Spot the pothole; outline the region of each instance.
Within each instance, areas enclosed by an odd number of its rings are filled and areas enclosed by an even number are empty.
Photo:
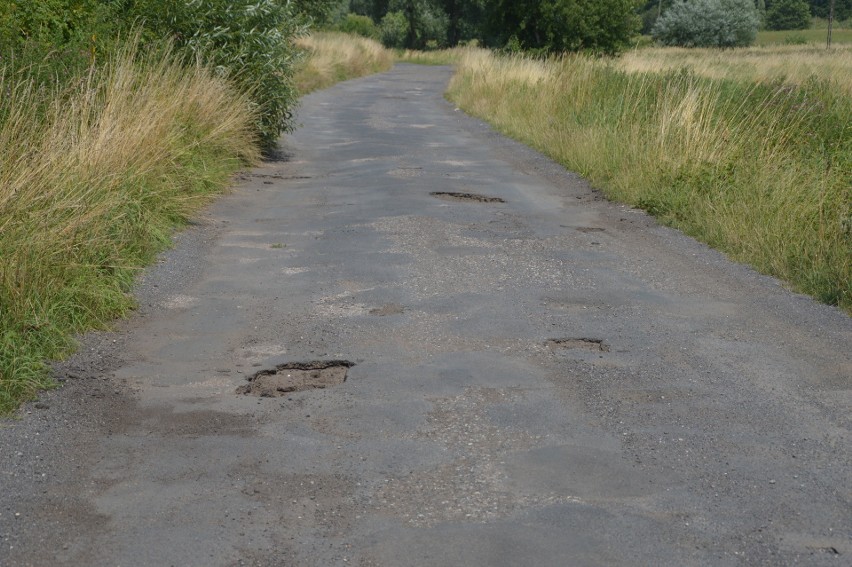
[[[576,227],[576,230],[585,233],[604,232],[605,230],[604,228],[596,227],[590,227],[582,226],[580,227]]]
[[[395,315],[404,313],[405,308],[401,305],[397,304],[387,304],[380,307],[372,309],[368,312],[372,315],[377,316],[384,316]]]
[[[506,202],[503,198],[480,195],[471,193],[453,192],[431,192],[430,195],[444,200],[470,202],[487,203],[504,203]]]
[[[602,339],[586,338],[562,338],[558,339],[550,339],[544,345],[553,349],[578,350],[584,350],[598,352],[609,352],[609,346],[605,344]]]
[[[337,361],[321,361],[286,363],[278,366],[274,369],[261,370],[248,378],[249,383],[238,388],[235,393],[262,397],[280,397],[293,392],[315,389],[321,389],[342,384],[346,380],[348,369],[355,365],[348,361]]]

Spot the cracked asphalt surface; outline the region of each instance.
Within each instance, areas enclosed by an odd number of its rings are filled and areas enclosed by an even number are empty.
[[[269,565],[451,566],[460,565],[848,565],[852,556],[852,472],[850,434],[852,323],[844,313],[797,294],[629,208],[605,201],[580,178],[452,108],[442,97],[450,69],[400,65],[388,73],[352,81],[306,97],[299,114],[304,126],[285,140],[281,157],[245,174],[230,195],[218,200],[138,284],[139,312],[112,332],[89,335],[77,356],[55,367],[64,384],[0,425],[0,564],[12,566]],[[354,362],[343,384],[263,398],[235,393],[252,375],[284,363],[335,360]]]

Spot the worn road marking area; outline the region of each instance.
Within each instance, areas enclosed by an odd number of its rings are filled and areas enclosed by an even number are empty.
[[[305,126],[285,140],[283,155],[247,175],[140,283],[140,313],[113,333],[87,337],[80,355],[58,367],[68,386],[44,396],[44,407],[0,429],[3,493],[0,497],[0,565],[248,565],[473,566],[839,564],[852,558],[852,470],[849,428],[852,325],[845,314],[797,295],[631,209],[605,202],[579,178],[456,111],[442,97],[449,69],[400,66],[390,73],[345,83],[305,98],[298,120]]]

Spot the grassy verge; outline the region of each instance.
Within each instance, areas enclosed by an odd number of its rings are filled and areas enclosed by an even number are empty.
[[[179,66],[167,55],[140,57],[131,49],[119,53],[109,62],[63,87],[47,88],[31,79],[32,73],[6,70],[0,89],[4,94],[0,112],[0,333],[0,414],[11,410],[41,388],[52,386],[44,361],[70,353],[73,334],[101,326],[134,306],[128,292],[136,272],[168,244],[171,230],[228,183],[231,173],[259,156],[251,125],[255,119],[248,100],[204,67]]]
[[[401,50],[396,53],[396,58],[398,61],[425,65],[454,65],[460,62],[461,58],[468,50],[464,48],[447,49],[426,51],[408,50]]]
[[[760,46],[772,45],[805,44],[812,44],[824,47],[826,45],[827,33],[827,27],[802,30],[784,30],[778,31],[762,30],[757,34],[756,44]],[[852,43],[852,29],[846,28],[841,28],[836,26],[832,31],[832,44],[848,44]]]
[[[823,47],[805,46],[784,46],[747,48],[731,50],[681,48],[653,48],[633,50],[623,55],[616,63],[617,68],[632,73],[657,73],[687,69],[701,76],[716,79],[731,79],[744,83],[783,81],[787,83],[800,84],[812,78],[831,82],[852,96],[852,44],[827,50]]]
[[[671,72],[625,71],[622,63],[576,56],[549,61],[498,57],[482,50],[468,50],[462,56],[448,94],[461,108],[494,124],[498,129],[542,151],[591,180],[610,197],[645,209],[660,219],[761,270],[790,282],[797,289],[852,312],[852,100],[842,82],[813,77],[792,83],[704,77],[684,70]]]
[[[384,48],[376,41],[358,36],[335,32],[317,32],[296,41],[297,45],[308,53],[304,62],[297,70],[295,80],[299,93],[304,94],[330,86],[337,82],[387,70],[392,67],[394,60],[392,52]]]

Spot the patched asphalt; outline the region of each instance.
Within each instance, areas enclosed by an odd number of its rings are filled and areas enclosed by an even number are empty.
[[[242,175],[231,194],[217,201],[139,283],[140,311],[113,331],[85,337],[80,354],[55,367],[64,384],[0,425],[0,565],[269,565],[451,566],[460,565],[844,565],[852,558],[852,395],[852,320],[837,309],[816,303],[625,206],[609,203],[577,176],[453,108],[442,96],[450,69],[401,65],[388,73],[344,83],[305,98],[299,113],[302,128],[284,139],[280,157]],[[274,375],[261,389],[246,387]]]

